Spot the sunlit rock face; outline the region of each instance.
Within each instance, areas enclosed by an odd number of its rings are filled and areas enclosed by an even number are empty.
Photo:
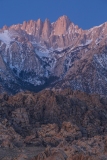
[[[1,92],[5,91],[11,93],[16,93],[20,91],[25,90],[39,91],[47,87],[55,88],[60,89],[69,87],[75,90],[81,90],[86,92],[91,93],[107,94],[107,90],[105,86],[107,85],[107,76],[106,72],[107,68],[106,64],[107,60],[107,23],[92,28],[88,30],[83,30],[76,25],[71,22],[67,16],[61,16],[57,21],[52,23],[47,19],[43,22],[42,20],[38,19],[37,21],[31,20],[27,22],[25,21],[21,24],[13,25],[9,27],[5,26],[0,30],[0,80]]]

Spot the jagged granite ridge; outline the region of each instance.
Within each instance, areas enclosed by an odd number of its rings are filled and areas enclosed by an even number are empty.
[[[0,69],[0,79],[1,93],[5,91],[9,93],[16,93],[23,90],[39,91],[47,87],[60,89],[69,87],[75,90],[79,90],[84,91],[88,93],[92,93],[107,94],[107,72],[106,74],[107,68],[106,62],[107,60],[107,23],[92,28],[88,30],[83,30],[78,27],[71,22],[67,16],[61,16],[56,22],[52,23],[47,19],[43,22],[39,19],[36,21],[31,20],[22,24],[13,25],[9,27],[5,26],[0,30],[0,62],[1,60]]]

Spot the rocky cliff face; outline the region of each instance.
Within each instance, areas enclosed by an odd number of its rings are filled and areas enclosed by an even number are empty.
[[[86,92],[91,93],[107,94],[107,75],[106,73],[107,67],[106,63],[107,59],[107,45],[106,47],[107,39],[107,22],[101,25],[87,30],[83,30],[78,27],[71,22],[67,16],[61,16],[56,22],[52,23],[47,19],[43,22],[41,20],[24,22],[21,24],[14,25],[9,27],[5,26],[0,30],[0,85],[1,89],[0,92],[16,93],[22,90],[26,90],[39,91],[47,87],[55,88],[60,89],[69,87],[75,90],[81,90]]]
[[[24,31],[29,35],[34,36],[35,42],[40,44],[43,45],[48,48],[52,48],[55,49],[59,47],[63,48],[69,46],[67,45],[71,45],[71,42],[72,38],[76,38],[80,35],[77,33],[81,33],[83,31],[77,27],[79,26],[76,26],[69,20],[67,16],[61,16],[56,22],[52,23],[47,19],[43,22],[39,19],[36,21],[30,20],[32,21],[27,22],[23,22],[23,24],[14,25],[9,28],[9,30],[14,29],[14,30],[18,30],[20,29]]]

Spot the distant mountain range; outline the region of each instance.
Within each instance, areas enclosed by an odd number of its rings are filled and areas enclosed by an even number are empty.
[[[28,90],[37,92],[45,88],[58,89],[70,88],[74,90],[80,90],[89,93],[107,94],[107,23],[92,28],[88,30],[83,30],[76,25],[71,22],[67,16],[61,16],[56,22],[52,23],[47,19],[43,22],[39,19],[36,21],[31,20],[22,24],[13,25],[9,27],[5,26],[0,30],[0,93],[7,92],[11,94],[14,94],[21,91]]]

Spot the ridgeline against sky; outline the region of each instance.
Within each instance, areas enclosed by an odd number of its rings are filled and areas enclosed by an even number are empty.
[[[52,1],[48,0],[23,0],[10,0],[12,1],[6,0],[0,0],[0,28],[5,25],[9,26],[13,24],[22,23],[23,21],[27,21],[32,19],[34,20],[38,20],[36,19],[40,18],[43,20],[47,18],[51,20],[51,22],[56,21],[57,18],[63,15],[67,15],[71,20],[73,22],[78,25],[82,28],[84,29],[88,29],[94,26],[99,25],[107,21],[107,13],[106,15],[107,9],[107,1],[105,0],[81,0],[50,0]]]

